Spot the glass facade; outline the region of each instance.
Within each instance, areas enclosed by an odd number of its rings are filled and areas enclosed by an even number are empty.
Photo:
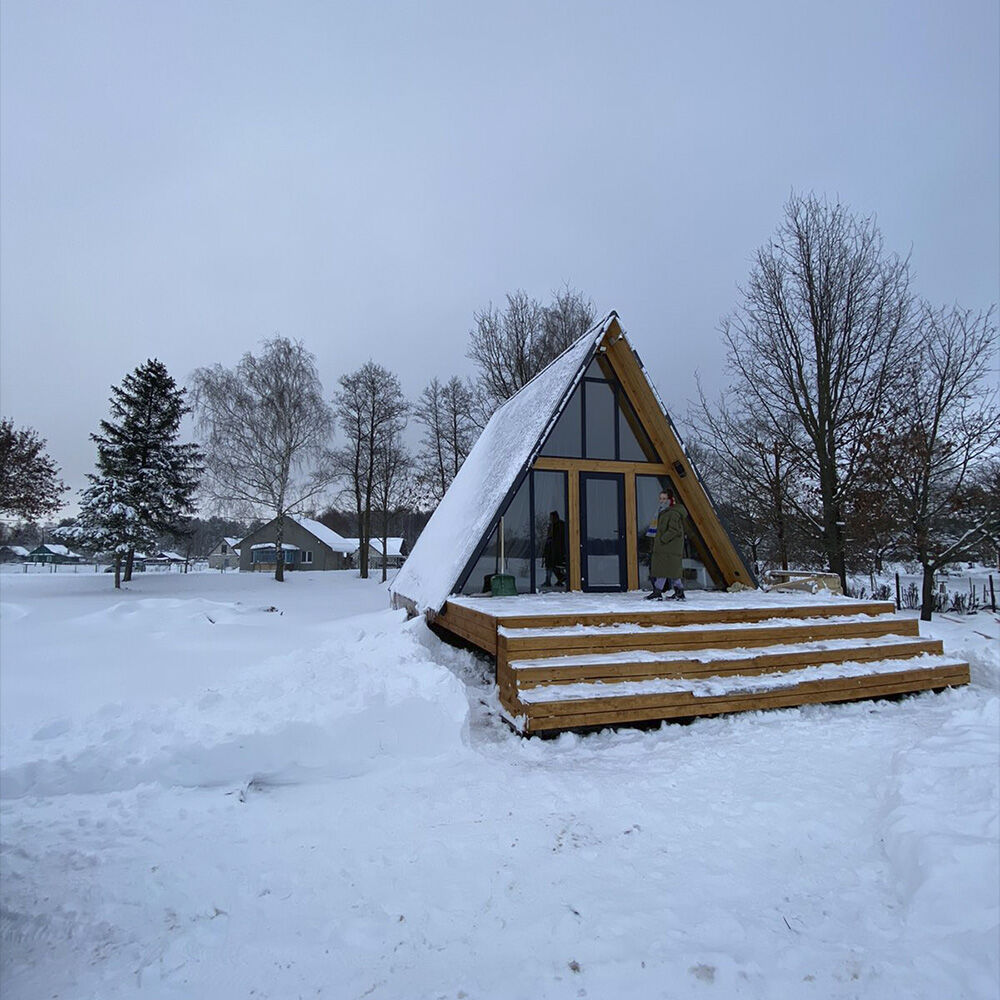
[[[566,474],[562,472],[531,471],[503,512],[503,531],[505,572],[514,577],[517,593],[530,593],[541,589],[565,589],[568,575],[566,521]],[[463,594],[489,593],[490,577],[500,571],[499,525],[491,534],[490,539],[472,568],[461,590]],[[552,516],[553,511],[557,514],[558,526]],[[545,585],[547,570],[550,583]]]
[[[584,383],[584,409],[586,434],[585,457],[589,459],[600,459],[613,460],[617,459],[616,440],[616,407],[615,390],[609,382],[586,379]]]
[[[587,368],[584,379],[576,389],[541,450],[541,455],[548,457],[583,458],[598,460],[619,460],[637,462],[659,462],[658,458],[624,391],[611,374],[610,364],[599,355]]]
[[[648,529],[655,526],[658,510],[659,491],[668,488],[674,489],[671,479],[667,476],[636,475],[636,502],[637,534],[639,554],[639,578],[640,586],[645,584],[649,576],[649,566],[652,544],[652,540],[647,534]],[[699,567],[704,570],[703,564],[697,559],[697,553],[692,544],[691,533],[694,529],[689,517],[684,550],[684,559],[685,567],[684,576],[688,586],[692,586],[699,575]],[[707,579],[703,571],[702,576]]]
[[[579,385],[574,392],[556,423],[541,451],[543,456],[582,457],[582,390]]]
[[[532,473],[534,493],[535,590],[566,590],[568,585],[568,535],[566,506],[567,476],[565,472],[536,470]]]

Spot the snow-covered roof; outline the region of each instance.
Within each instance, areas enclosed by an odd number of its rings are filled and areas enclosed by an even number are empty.
[[[402,556],[402,551],[404,540],[402,537],[390,537],[386,539],[386,546],[389,557]],[[382,550],[382,538],[371,538],[371,546],[381,555]]]
[[[241,542],[240,538],[225,536],[223,540],[230,548],[237,549],[239,548]]]
[[[420,611],[441,608],[503,503],[516,478],[533,459],[581,376],[597,345],[617,314],[609,313],[503,405],[493,415],[403,565],[390,590],[414,602]]]
[[[7,550],[18,556],[26,556],[30,553],[26,547],[18,545],[2,545],[0,548]]]
[[[403,556],[402,549],[405,540],[400,537],[390,537],[386,540],[389,557]],[[370,539],[370,547],[378,554],[382,553],[382,542],[381,538],[373,538]],[[351,551],[356,553],[360,546],[360,539],[355,537],[345,538],[347,542],[351,543],[352,547]]]
[[[76,553],[72,551],[66,546],[62,544],[50,543],[45,543],[37,548],[44,550],[52,554],[70,557],[78,557]]]
[[[346,539],[330,528],[318,521],[297,515],[290,515],[291,519],[334,551],[349,554],[357,548],[356,543],[352,546],[350,540]]]
[[[251,551],[276,548],[274,542],[264,542],[251,545]],[[299,547],[293,544],[287,543],[282,543],[281,550],[292,550],[299,551]]]
[[[185,557],[174,551],[168,550],[157,552],[156,559],[164,559],[172,561],[185,561]]]

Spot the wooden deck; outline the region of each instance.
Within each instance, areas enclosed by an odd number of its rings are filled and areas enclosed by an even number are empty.
[[[643,601],[643,594],[575,594],[451,599],[433,624],[494,656],[500,699],[511,725],[527,734],[878,697],[969,684],[969,665],[945,656],[940,641],[920,638],[917,620],[895,616],[893,603],[746,592],[739,594],[695,593],[682,605]]]

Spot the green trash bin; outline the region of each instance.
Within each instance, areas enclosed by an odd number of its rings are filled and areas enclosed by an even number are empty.
[[[504,544],[504,522],[502,516],[499,522],[499,564],[501,572],[490,576],[490,586],[491,596],[513,596],[517,593],[516,589],[515,576],[505,573],[506,567]]]
[[[515,577],[509,574],[499,573],[491,576],[490,583],[491,596],[513,596],[517,594],[515,581]]]

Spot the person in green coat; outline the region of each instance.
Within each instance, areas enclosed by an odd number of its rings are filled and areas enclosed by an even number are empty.
[[[667,599],[684,600],[683,573],[683,560],[686,516],[686,509],[676,501],[672,490],[667,489],[660,492],[657,519],[649,527],[646,535],[653,538],[650,574],[653,579],[653,592],[646,598],[650,600],[662,600],[667,582],[672,582],[674,592]]]

